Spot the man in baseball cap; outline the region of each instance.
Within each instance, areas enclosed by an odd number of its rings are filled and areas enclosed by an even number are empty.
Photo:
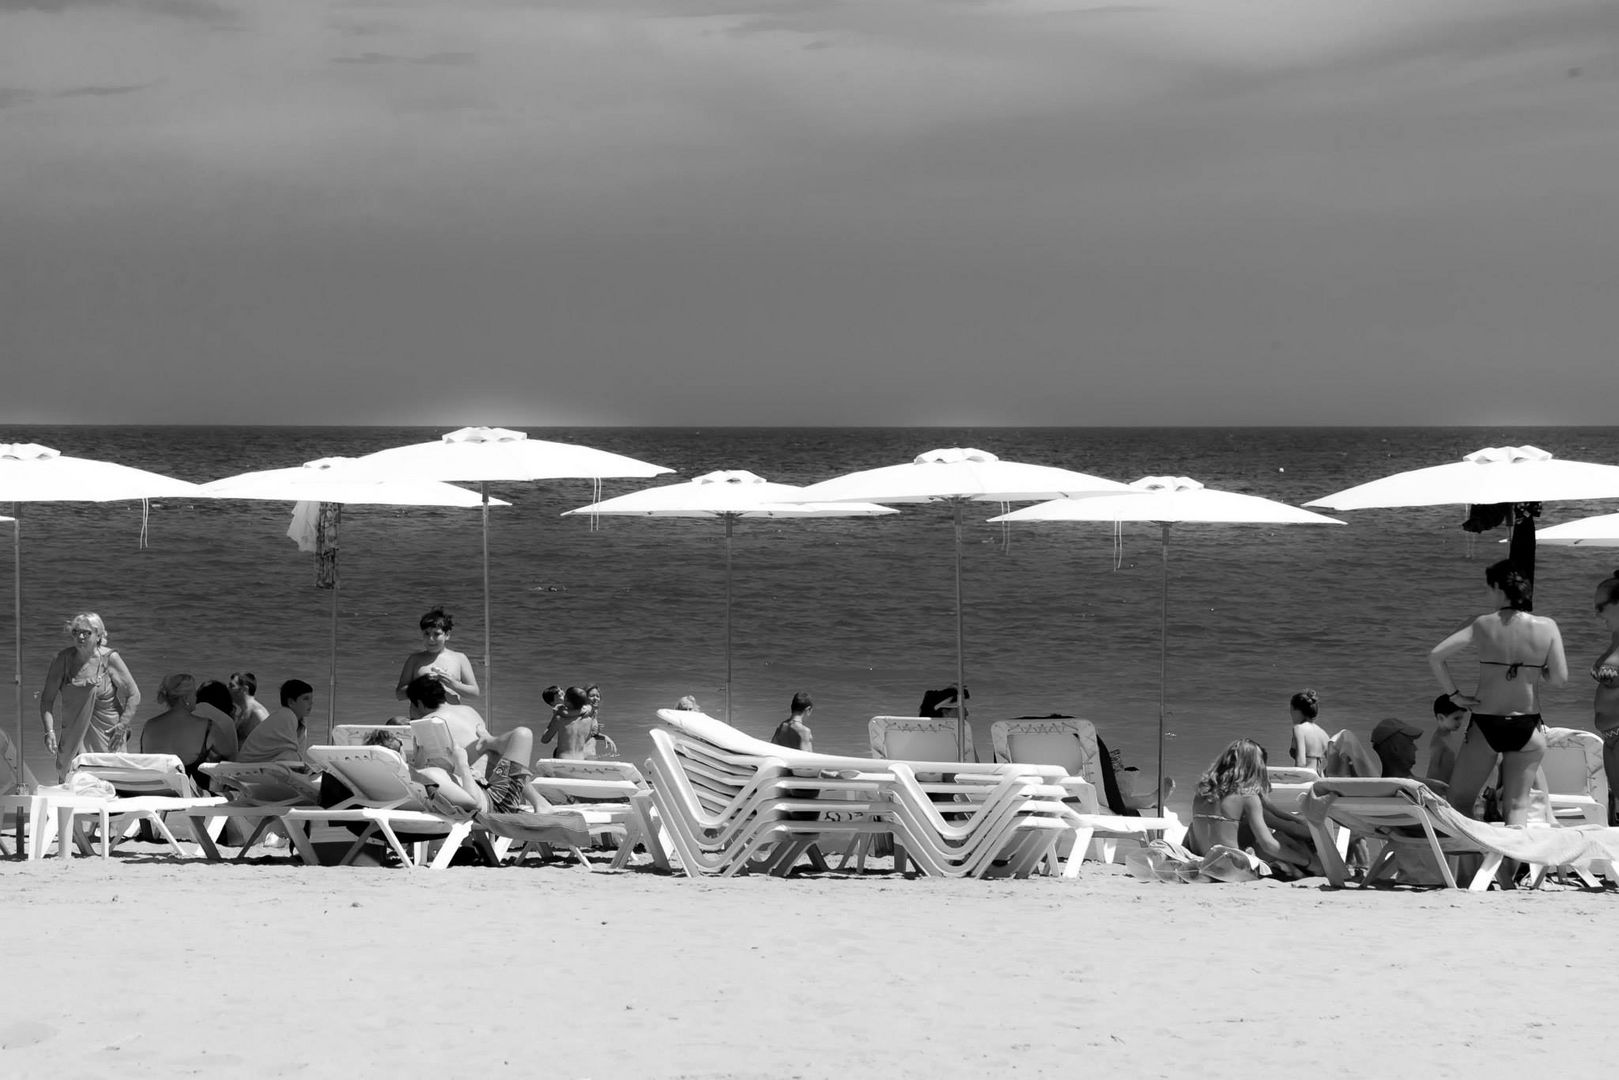
[[[1416,739],[1423,734],[1423,729],[1391,717],[1378,722],[1371,735],[1371,744],[1381,763],[1383,776],[1391,778],[1412,778],[1417,759]]]

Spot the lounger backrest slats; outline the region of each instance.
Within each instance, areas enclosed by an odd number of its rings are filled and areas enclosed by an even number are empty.
[[[999,721],[991,725],[991,737],[997,761],[1061,766],[1072,776],[1082,777],[1099,790],[1103,790],[1103,776],[1095,729],[1091,721],[1075,718],[1052,718],[1048,719]]]
[[[408,725],[364,724],[339,724],[332,729],[332,743],[339,746],[359,746],[366,745],[369,738],[379,732],[385,732],[399,739],[402,753],[408,756],[414,752],[415,740],[412,730]]]
[[[1602,761],[1602,738],[1590,732],[1567,728],[1547,728],[1547,749],[1542,765],[1551,794],[1592,797],[1600,806],[1607,806],[1608,787]]]
[[[383,746],[314,746],[309,749],[310,757],[347,786],[359,802],[377,807],[431,811],[424,787],[411,779],[408,767],[397,752]]]
[[[875,716],[867,723],[872,756],[881,760],[928,761],[976,761],[971,724],[965,726],[965,753],[958,753],[957,722],[955,718],[939,718]]]

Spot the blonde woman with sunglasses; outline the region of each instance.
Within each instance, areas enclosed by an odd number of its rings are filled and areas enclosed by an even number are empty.
[[[105,624],[95,612],[77,613],[65,626],[73,643],[53,657],[40,694],[40,710],[47,749],[55,755],[59,778],[66,776],[75,757],[82,752],[122,752],[129,736],[129,724],[141,700],[139,688],[119,654],[108,647]],[[63,720],[62,730],[58,732],[57,717]]]

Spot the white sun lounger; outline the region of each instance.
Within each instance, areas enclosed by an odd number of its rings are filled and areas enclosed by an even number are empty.
[[[1514,828],[1466,818],[1418,780],[1390,779],[1339,778],[1318,780],[1302,806],[1330,885],[1343,887],[1348,875],[1327,827],[1331,823],[1348,831],[1352,837],[1383,841],[1384,849],[1369,871],[1362,885],[1373,884],[1393,869],[1398,851],[1415,849],[1431,856],[1446,887],[1458,887],[1448,856],[1471,853],[1482,857],[1481,867],[1467,886],[1474,891],[1487,889],[1505,857],[1528,863],[1534,868],[1534,884],[1549,868],[1568,869],[1588,878],[1596,874],[1613,874],[1614,859],[1619,859],[1619,828],[1589,825],[1563,828],[1541,825]]]
[[[44,815],[55,814],[58,833],[58,855],[70,855],[70,843],[76,841],[78,849],[88,854],[92,849],[84,831],[84,818],[96,820],[101,856],[110,857],[112,846],[132,833],[140,820],[151,822],[154,831],[178,858],[194,854],[184,850],[164,819],[165,815],[223,803],[225,799],[199,794],[178,757],[170,754],[84,753],[74,758],[69,776],[82,773],[110,784],[117,794],[110,798],[100,799],[67,793],[57,794],[46,788],[36,793],[44,797]],[[36,835],[30,857],[41,857],[49,838]]]
[[[346,866],[356,858],[367,840],[379,835],[406,867],[446,868],[455,851],[472,833],[471,815],[437,813],[422,786],[411,779],[407,765],[397,752],[382,746],[315,746],[309,748],[309,757],[349,788],[353,798],[334,808],[293,807],[281,815],[292,843],[302,859],[311,865],[320,863],[312,841],[312,830],[321,825],[361,824],[363,828],[338,863]],[[410,849],[400,837],[401,831],[412,838]]]
[[[193,833],[209,861],[222,861],[212,823],[216,819],[223,823],[239,821],[250,830],[234,859],[243,860],[255,844],[272,828],[280,824],[288,811],[296,807],[319,807],[319,782],[288,762],[245,763],[221,762],[201,766],[209,775],[212,788],[226,799],[222,805],[200,806],[184,812],[193,825]]]

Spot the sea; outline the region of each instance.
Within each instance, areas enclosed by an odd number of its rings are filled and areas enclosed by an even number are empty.
[[[144,693],[141,718],[159,712],[154,693],[165,674],[187,672],[203,680],[251,670],[271,708],[281,681],[298,677],[316,686],[316,722],[379,722],[402,711],[393,690],[424,611],[442,605],[456,619],[451,644],[491,668],[487,709],[494,729],[545,724],[544,686],[600,684],[604,725],[628,760],[645,758],[655,710],[693,693],[707,712],[767,738],[799,690],[812,694],[815,749],[863,756],[873,715],[915,715],[924,692],[955,681],[954,526],[946,505],[908,505],[888,517],[739,521],[732,538],[732,683],[726,700],[726,533],[720,520],[560,516],[595,499],[723,469],[745,469],[773,481],[802,485],[955,445],[1127,481],[1148,475],[1186,475],[1210,486],[1298,504],[1395,472],[1453,461],[1481,447],[1531,444],[1570,459],[1619,464],[1619,428],[590,428],[527,428],[530,436],[612,450],[676,470],[664,479],[489,484],[490,494],[513,504],[489,513],[490,634],[485,637],[479,511],[351,506],[342,513],[338,591],[316,588],[314,560],[287,536],[291,504],[202,500],[21,505],[21,614],[21,677],[24,756],[43,779],[54,775],[36,711],[45,671],[76,611],[97,611]],[[1345,525],[1173,525],[1166,548],[1158,525],[987,523],[1003,507],[986,503],[964,520],[962,584],[966,679],[974,738],[987,756],[993,720],[1059,714],[1088,718],[1131,767],[1156,771],[1162,706],[1164,766],[1183,804],[1196,777],[1232,738],[1251,737],[1283,759],[1289,743],[1288,697],[1306,686],[1320,694],[1323,727],[1365,732],[1388,715],[1431,728],[1429,648],[1485,607],[1483,568],[1505,554],[1504,533],[1463,532],[1464,506],[1344,512]],[[0,442],[31,442],[198,482],[435,439],[440,428],[6,426]],[[1560,622],[1573,676],[1543,698],[1549,724],[1590,728],[1592,689],[1583,672],[1607,639],[1591,608],[1592,589],[1619,561],[1614,549],[1541,547],[1535,610]],[[1611,502],[1546,504],[1542,526],[1619,508]],[[0,580],[0,619],[12,622],[16,595],[10,574]]]

